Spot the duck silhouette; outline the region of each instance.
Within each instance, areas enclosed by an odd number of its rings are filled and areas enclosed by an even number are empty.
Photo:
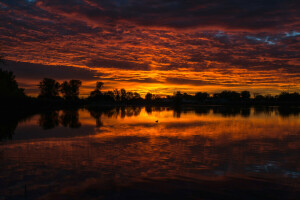
[[[157,123],[158,123],[158,120],[154,121]]]

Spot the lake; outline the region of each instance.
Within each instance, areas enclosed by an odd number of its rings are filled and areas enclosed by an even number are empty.
[[[212,106],[210,107],[182,108],[175,109],[162,107],[127,107],[119,108],[66,110],[47,112],[16,120],[8,119],[0,124],[1,137],[0,148],[0,199],[164,199],[299,199],[300,195],[300,115],[299,108],[258,107],[232,107]]]

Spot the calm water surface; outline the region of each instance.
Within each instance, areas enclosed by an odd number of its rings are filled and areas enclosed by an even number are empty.
[[[288,110],[280,108],[258,108],[202,107],[195,109],[183,109],[155,108],[118,108],[103,110],[79,110],[57,111],[34,115],[22,120],[1,124],[0,161],[0,199],[168,199],[219,199],[223,198],[238,199],[300,199],[300,114],[292,109]]]

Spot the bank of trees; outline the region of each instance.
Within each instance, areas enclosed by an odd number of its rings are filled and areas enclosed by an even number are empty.
[[[19,88],[17,81],[16,82],[15,77],[12,72],[2,70],[1,68],[0,70],[0,96],[3,98],[9,99],[20,98],[24,98],[25,96],[24,90],[23,88]]]
[[[86,99],[90,102],[94,102],[95,103],[99,102],[110,103],[121,103],[140,104],[143,100],[140,94],[136,92],[127,91],[124,89],[119,89],[121,90],[115,89],[111,91],[102,92],[101,89],[102,89],[104,85],[105,84],[101,82],[97,82],[96,85],[96,89],[90,93],[89,97]]]
[[[55,98],[59,98],[59,94],[60,94],[66,99],[78,99],[79,97],[79,89],[82,83],[80,80],[76,80],[64,81],[64,82],[60,84],[60,83],[53,79],[47,78],[45,78],[40,82],[39,87],[40,91],[39,98],[50,98],[48,99]]]
[[[137,105],[146,104],[169,105],[192,104],[202,104],[206,105],[219,104],[229,104],[231,105],[246,104],[278,105],[277,104],[295,105],[300,105],[300,94],[296,92],[291,93],[289,92],[283,92],[278,95],[273,96],[271,95],[263,95],[256,93],[251,94],[249,91],[243,91],[239,92],[226,90],[218,93],[210,94],[206,92],[198,92],[194,94],[183,93],[180,91],[174,92],[174,95],[163,96],[165,97],[148,92],[143,99],[140,94],[136,92],[126,91],[126,89],[116,89],[108,91],[103,91],[104,83],[102,82],[97,82],[94,89],[87,98],[79,98],[80,92],[80,88],[83,83],[79,80],[74,80],[64,81],[60,83],[56,80],[49,78],[44,78],[39,84],[39,95],[37,99],[41,99],[43,100],[41,105],[47,104],[49,100],[53,100],[54,98],[53,104],[57,103],[61,103],[62,106],[67,104],[62,103],[65,99],[68,104],[74,102],[80,102],[80,105],[84,104],[115,105]],[[23,89],[19,87],[12,72],[4,71],[0,68],[0,94],[2,99],[15,99],[12,102],[27,98],[28,99],[35,99],[26,97]]]

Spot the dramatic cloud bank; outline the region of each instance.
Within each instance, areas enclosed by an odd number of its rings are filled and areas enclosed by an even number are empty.
[[[294,0],[243,0],[213,1],[201,0],[197,1],[181,0],[112,0],[108,1],[90,0],[5,0],[0,2],[0,17],[2,22],[0,28],[1,52],[10,63],[4,67],[16,72],[17,77],[30,94],[35,94],[38,81],[44,76],[51,76],[59,80],[75,78],[84,80],[83,94],[88,94],[97,80],[105,81],[105,89],[124,88],[144,93],[149,91],[164,94],[170,94],[177,90],[184,90],[191,92],[207,90],[213,92],[226,89],[235,90],[247,90],[265,93],[276,93],[281,90],[288,91],[300,91],[300,3]]]

